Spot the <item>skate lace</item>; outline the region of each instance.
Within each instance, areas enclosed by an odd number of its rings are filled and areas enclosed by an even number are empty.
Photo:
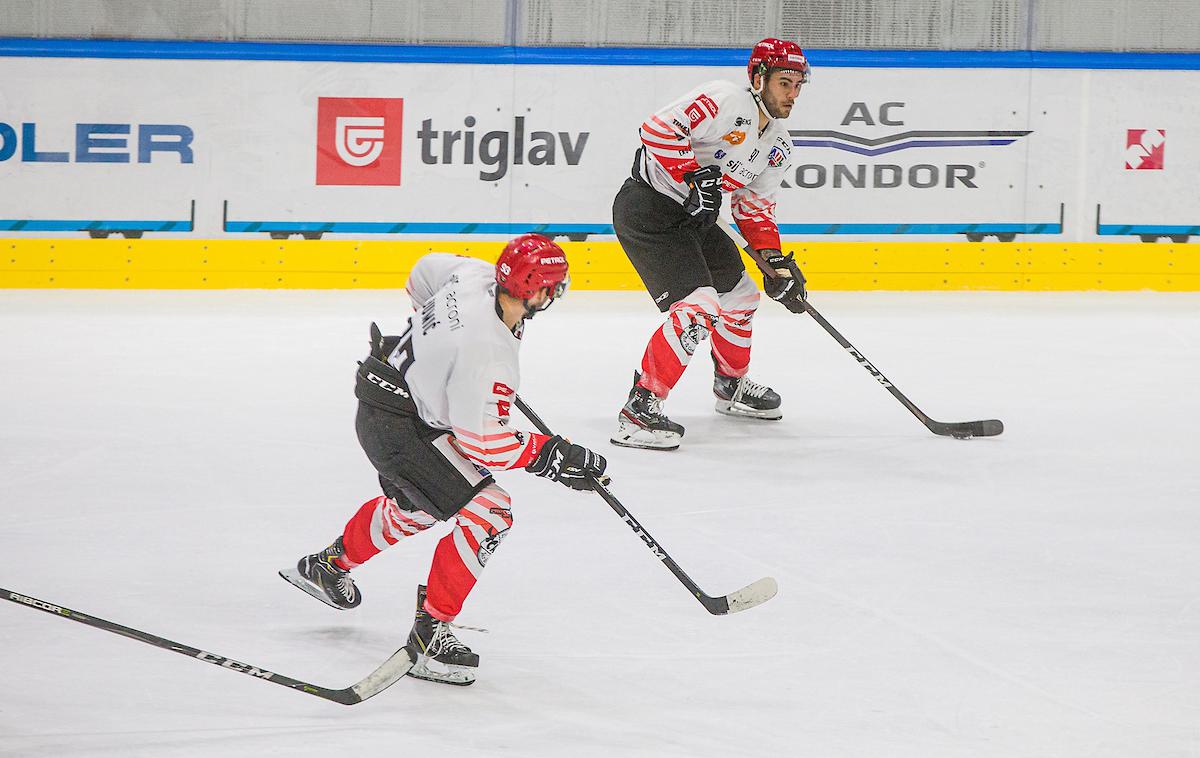
[[[444,652],[463,651],[469,651],[468,647],[456,638],[452,630],[457,629],[488,633],[487,629],[483,628],[461,625],[443,621],[437,621],[427,649],[427,654],[432,657]]]
[[[647,396],[646,409],[648,414],[655,417],[663,417],[662,404],[662,400],[657,396],[652,393],[648,393]]]
[[[338,577],[336,585],[339,592],[349,601],[353,600],[356,592],[356,588],[347,571],[346,573]]]
[[[741,377],[736,390],[732,398],[734,402],[744,396],[748,396],[760,399],[764,397],[769,388],[745,377]]]

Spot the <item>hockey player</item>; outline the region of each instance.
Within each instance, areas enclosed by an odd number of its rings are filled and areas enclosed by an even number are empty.
[[[736,246],[717,225],[724,194],[729,194],[734,221],[755,251],[767,294],[794,312],[804,312],[805,280],[791,254],[783,255],[774,215],[775,195],[790,164],[791,140],[784,122],[810,72],[806,57],[797,44],[769,37],[754,45],[748,65],[749,86],[719,80],[703,84],[649,117],[640,128],[641,143],[631,173],[613,201],[614,232],[659,309],[668,316],[650,338],[611,442],[622,446],[662,449],[677,449],[685,428],[667,418],[661,406],[701,343],[710,336],[717,412],[729,415],[772,420],[781,418],[781,398],[774,390],[748,379],[752,319],[758,305],[759,291],[748,276]]]
[[[492,478],[491,469],[522,469],[578,490],[588,490],[606,468],[605,458],[564,438],[516,430],[510,424],[510,409],[520,381],[518,352],[525,323],[563,294],[568,284],[568,266],[563,250],[547,237],[529,233],[509,241],[494,266],[478,259],[434,253],[419,259],[406,285],[415,310],[401,337],[383,337],[373,323],[371,353],[358,367],[356,432],[361,445],[377,472],[383,494],[362,504],[330,547],[300,559],[296,568],[279,572],[289,582],[336,609],[352,609],[363,599],[349,572],[400,540],[448,520],[454,527],[436,546],[427,584],[418,587],[415,620],[406,645],[415,664],[412,676],[457,684],[471,684],[480,658],[454,636],[450,625],[513,522],[510,497]]]

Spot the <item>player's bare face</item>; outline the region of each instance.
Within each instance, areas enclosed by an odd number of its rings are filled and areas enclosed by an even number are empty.
[[[802,87],[802,76],[798,73],[787,71],[775,71],[768,74],[766,82],[762,92],[762,101],[773,118],[788,118]]]

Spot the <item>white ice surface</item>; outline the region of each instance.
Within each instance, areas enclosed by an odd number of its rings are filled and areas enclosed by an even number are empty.
[[[342,707],[7,602],[0,603],[0,756],[743,756],[1196,758],[1200,744],[1200,295],[814,293],[823,313],[913,400],[937,420],[1003,419],[1004,436],[963,442],[931,435],[816,325],[765,302],[757,322],[753,374],[786,398],[781,423],[744,421],[713,413],[706,357],[690,369],[666,407],[688,432],[676,453],[616,449],[606,441],[657,313],[644,294],[578,293],[537,318],[526,333],[522,395],[557,430],[608,455],[616,495],[704,589],[721,595],[768,574],[778,579],[780,595],[761,607],[723,618],[708,615],[601,500],[516,471],[497,476],[514,497],[516,524],[459,619],[493,631],[462,635],[484,658],[478,683],[465,689],[407,680],[360,706]],[[328,543],[378,486],[354,438],[352,375],[373,318],[393,333],[401,327],[407,304],[398,292],[7,292],[0,298],[0,586],[318,684],[342,688],[368,673],[401,644],[437,537],[429,533],[396,546],[355,572],[366,602],[354,612],[337,613],[282,582],[275,571]]]

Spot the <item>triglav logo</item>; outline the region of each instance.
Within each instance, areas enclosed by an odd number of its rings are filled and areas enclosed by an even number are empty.
[[[1125,160],[1125,170],[1163,170],[1165,163],[1165,130],[1155,129],[1127,129]]]
[[[384,131],[385,119],[381,117],[337,117],[335,123],[335,148],[342,161],[351,166],[362,167],[371,164],[381,155],[384,145]]]
[[[321,97],[318,101],[316,184],[321,185],[399,185],[401,181],[403,98],[327,98]]]

